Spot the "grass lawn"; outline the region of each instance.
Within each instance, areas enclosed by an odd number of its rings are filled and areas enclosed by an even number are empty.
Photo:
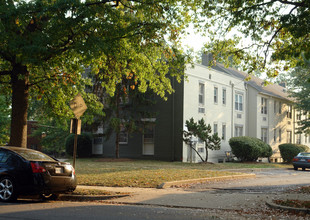
[[[292,165],[260,163],[227,163],[211,164],[207,163],[201,164],[193,164],[177,162],[168,162],[148,160],[107,160],[98,158],[86,159],[82,159],[78,158],[76,161],[76,172],[78,179],[78,184],[85,185],[99,186],[142,187],[156,187],[164,182],[189,179],[224,176],[238,174],[243,171],[239,169],[270,168],[292,167],[290,166]],[[235,169],[232,171],[226,170],[228,169]]]

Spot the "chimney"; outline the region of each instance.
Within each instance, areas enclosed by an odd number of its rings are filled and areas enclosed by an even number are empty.
[[[286,88],[286,82],[281,82],[278,84],[284,88]]]
[[[207,53],[203,53],[202,56],[202,65],[206,66],[210,66],[213,65],[213,55],[211,53],[205,54]]]

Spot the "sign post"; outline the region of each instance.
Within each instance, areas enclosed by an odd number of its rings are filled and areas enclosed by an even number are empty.
[[[79,94],[71,101],[70,102],[70,107],[72,110],[75,116],[75,118],[71,120],[70,133],[74,133],[75,135],[74,141],[73,156],[73,167],[75,168],[76,155],[77,149],[77,139],[79,134],[81,134],[81,122],[80,118],[83,114],[86,111],[87,107],[81,95]]]

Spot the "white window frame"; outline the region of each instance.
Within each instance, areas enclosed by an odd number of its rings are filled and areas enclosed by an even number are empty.
[[[293,119],[292,118],[292,105],[287,105],[287,118]]]
[[[121,125],[119,135],[119,139],[118,137],[119,141],[119,144],[128,144],[128,130],[127,132],[125,127]]]
[[[198,113],[205,113],[205,83],[203,82],[199,82],[198,100]]]
[[[235,125],[234,136],[237,137],[243,136],[243,125]]]
[[[274,100],[274,112],[276,115],[277,111],[277,102],[278,101]]]
[[[288,130],[287,131],[287,143],[292,143],[292,131]]]
[[[216,133],[218,133],[218,123],[214,123],[213,126],[213,131],[214,135]]]
[[[261,130],[261,140],[266,143],[268,143],[268,128],[264,127],[262,127]]]
[[[226,124],[222,124],[222,140],[224,140],[225,142],[226,138]]]
[[[296,135],[296,144],[301,144],[301,134],[299,133],[297,134]]]
[[[235,93],[235,110],[240,111],[242,112],[243,110],[243,101],[244,103],[243,94],[241,93]]]
[[[218,104],[218,87],[216,86],[214,86],[214,104]]]
[[[267,114],[267,102],[268,102],[267,98],[263,97],[261,97],[261,114]]]
[[[226,88],[223,88],[222,91],[222,104],[225,105],[226,105],[226,100],[227,102],[226,98],[227,94]]]

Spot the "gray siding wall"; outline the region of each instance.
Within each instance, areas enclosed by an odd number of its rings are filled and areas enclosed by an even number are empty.
[[[182,145],[183,113],[183,80],[180,84],[173,79],[171,81],[172,85],[176,92],[167,96],[169,100],[165,101],[158,98],[157,103],[155,109],[158,113],[156,118],[155,139],[155,159],[158,159],[170,161],[182,161]]]

